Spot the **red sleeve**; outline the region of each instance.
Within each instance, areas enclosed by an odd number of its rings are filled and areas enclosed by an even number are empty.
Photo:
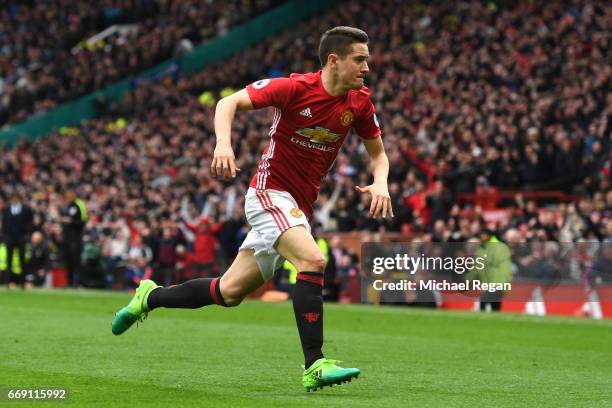
[[[127,213],[126,218],[126,223],[130,232],[130,243],[134,243],[138,235],[139,236],[140,235],[138,230],[137,229],[134,225],[132,219],[132,215]]]
[[[283,110],[289,103],[292,96],[294,85],[293,81],[288,78],[275,78],[273,79],[265,79],[257,81],[247,86],[246,88],[254,108],[258,109],[264,107],[273,106]]]
[[[417,154],[414,150],[409,147],[406,147],[405,152],[408,158],[416,168],[426,174],[427,178],[427,184],[430,188],[433,184],[433,179],[435,175],[435,171],[431,165],[425,160],[420,160]]]
[[[373,139],[377,138],[381,136],[381,132],[379,123],[376,115],[374,106],[369,98],[365,107],[362,111],[363,112],[355,121],[353,126],[355,130],[360,137],[364,139]]]
[[[198,225],[196,224],[189,223],[187,220],[183,220],[183,224],[191,231],[195,233],[197,233],[198,229]]]

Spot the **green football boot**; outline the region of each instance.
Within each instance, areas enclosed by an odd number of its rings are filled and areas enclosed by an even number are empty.
[[[147,317],[148,313],[147,299],[150,292],[154,289],[160,287],[151,280],[142,280],[133,297],[127,306],[120,309],[116,314],[112,324],[112,333],[115,335],[120,335],[132,326],[135,322],[139,321],[142,322]]]
[[[353,378],[357,378],[360,374],[360,370],[356,368],[343,368],[336,365],[340,361],[323,358],[320,358],[313,363],[309,368],[304,371],[302,380],[303,385],[307,392],[315,391],[324,387],[351,381]]]

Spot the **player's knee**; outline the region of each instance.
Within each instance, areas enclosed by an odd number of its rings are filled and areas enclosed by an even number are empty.
[[[295,263],[296,268],[301,272],[308,272],[306,271],[315,272],[322,272],[325,270],[327,262],[325,258],[321,252],[319,251],[306,254],[304,254],[297,259]]]
[[[237,306],[241,303],[245,296],[242,290],[238,287],[230,284],[231,285],[221,286],[221,294],[223,298],[224,302],[227,307],[233,307]]]
[[[235,307],[239,305],[242,301],[244,298],[235,297],[231,297],[226,299],[225,300],[225,305],[228,307]]]

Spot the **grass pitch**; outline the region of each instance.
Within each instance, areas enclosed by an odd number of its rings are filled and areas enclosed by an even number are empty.
[[[542,318],[503,314],[487,314],[364,306],[327,305],[325,315],[326,339],[324,350],[326,356],[343,360],[345,365],[359,367],[363,372],[356,382],[307,394],[301,386],[302,356],[290,303],[269,304],[249,300],[233,310],[213,307],[196,310],[155,310],[146,322],[118,337],[111,335],[110,325],[114,312],[129,301],[129,294],[88,291],[7,291],[0,288],[0,388],[61,388],[68,388],[70,397],[64,402],[0,402],[0,406],[148,407],[396,407],[477,407],[612,406],[612,322],[565,318]]]

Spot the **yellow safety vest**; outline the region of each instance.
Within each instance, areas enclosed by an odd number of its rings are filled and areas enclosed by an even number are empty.
[[[74,201],[75,204],[79,207],[81,216],[81,220],[85,223],[87,220],[87,210],[86,206],[84,202],[78,198],[77,197]]]
[[[0,245],[0,271],[4,271],[8,270],[8,264],[7,260],[8,254],[6,244],[2,243]],[[22,270],[17,250],[13,250],[12,268],[12,272],[18,275],[22,273]],[[26,249],[25,254],[26,261],[30,259],[29,249],[29,245],[26,245]]]

